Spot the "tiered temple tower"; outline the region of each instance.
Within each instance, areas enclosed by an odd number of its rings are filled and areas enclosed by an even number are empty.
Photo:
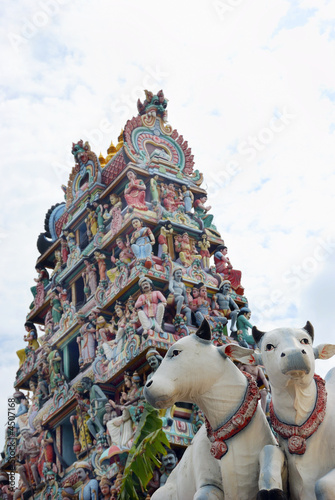
[[[54,499],[63,498],[117,498],[126,461],[145,406],[141,390],[151,372],[155,370],[168,349],[180,337],[194,333],[205,316],[210,320],[216,344],[231,342],[227,335],[237,339],[236,318],[247,305],[241,284],[241,272],[232,268],[223,242],[207,203],[207,193],[202,187],[203,175],[194,168],[193,156],[187,140],[167,123],[167,102],[162,91],[154,95],[146,90],[146,101],[138,103],[139,115],[127,121],[115,147],[111,142],[106,158],[91,151],[90,145],[80,140],[72,145],[74,164],[67,186],[63,186],[65,201],[51,207],[45,218],[45,232],[38,237],[37,245],[40,255],[36,264],[36,284],[32,289],[32,302],[25,323],[25,345],[18,353],[20,365],[15,380],[16,428],[8,427],[1,470],[10,473],[14,466],[20,475],[20,488],[16,490],[14,498]],[[201,421],[198,409],[192,405],[180,403],[160,414],[164,431],[176,458],[180,459],[185,448],[191,441]],[[138,498],[148,498],[170,472],[168,465],[156,469],[145,492],[137,490]],[[6,488],[6,473],[1,472],[3,495]],[[11,452],[13,439],[16,446],[16,464]],[[37,325],[44,330],[37,340]]]

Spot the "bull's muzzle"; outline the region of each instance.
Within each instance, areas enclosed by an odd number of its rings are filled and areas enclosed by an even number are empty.
[[[287,350],[282,352],[280,356],[281,358],[281,372],[284,374],[289,374],[295,372],[298,374],[300,372],[307,374],[311,371],[311,363],[308,355],[305,349],[298,350],[298,349],[291,350]]]

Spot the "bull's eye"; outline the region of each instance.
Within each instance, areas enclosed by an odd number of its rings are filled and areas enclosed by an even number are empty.
[[[174,349],[172,353],[174,357],[175,356],[178,356],[179,355],[181,351],[180,351],[176,349]]]
[[[269,351],[274,349],[274,345],[269,343],[269,344],[266,345],[266,350]]]
[[[304,338],[300,340],[300,343],[305,344],[309,344],[309,340],[306,338]]]

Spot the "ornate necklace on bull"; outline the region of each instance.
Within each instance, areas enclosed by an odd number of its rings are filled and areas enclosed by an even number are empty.
[[[327,400],[327,392],[325,388],[325,381],[319,376],[315,374],[314,377],[317,389],[317,394],[315,406],[311,414],[303,424],[299,426],[286,424],[278,419],[275,414],[272,401],[270,404],[270,418],[272,426],[275,432],[285,439],[288,439],[288,449],[291,454],[303,455],[306,450],[306,440],[316,432],[319,426],[323,421],[325,416]]]
[[[250,374],[243,372],[247,379],[248,383],[244,397],[244,398],[240,406],[231,418],[219,428],[214,431],[206,417],[205,422],[208,437],[211,443],[211,453],[216,459],[220,459],[228,452],[228,446],[225,441],[237,434],[247,426],[255,413],[258,406],[258,401],[260,398],[258,387],[254,379]]]

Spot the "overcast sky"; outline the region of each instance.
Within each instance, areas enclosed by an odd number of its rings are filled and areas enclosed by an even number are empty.
[[[3,4],[1,20],[1,141],[3,153],[1,191],[2,206],[0,223],[1,261],[1,378],[3,398],[13,394],[12,382],[19,362],[14,352],[23,347],[24,323],[31,299],[30,287],[34,284],[37,235],[43,231],[44,216],[50,206],[64,199],[60,184],[66,184],[73,164],[71,141],[89,140],[94,151],[105,155],[111,140],[115,142],[126,120],[137,114],[136,101],[144,98],[143,90],[164,91],[168,100],[169,123],[187,139],[195,157],[196,168],[203,172],[216,224],[228,246],[230,258],[235,268],[242,270],[242,280],[252,311],[252,322],[264,330],[279,326],[303,326],[308,318],[314,324],[316,343],[331,342],[334,334],[332,312],[335,277],[334,195],[335,91],[334,64],[335,26],[333,2],[322,0],[205,0],[159,2],[150,0],[134,1],[19,0]],[[335,360],[318,364],[318,371],[322,376]],[[4,399],[0,411],[1,423],[6,421],[6,403]]]

